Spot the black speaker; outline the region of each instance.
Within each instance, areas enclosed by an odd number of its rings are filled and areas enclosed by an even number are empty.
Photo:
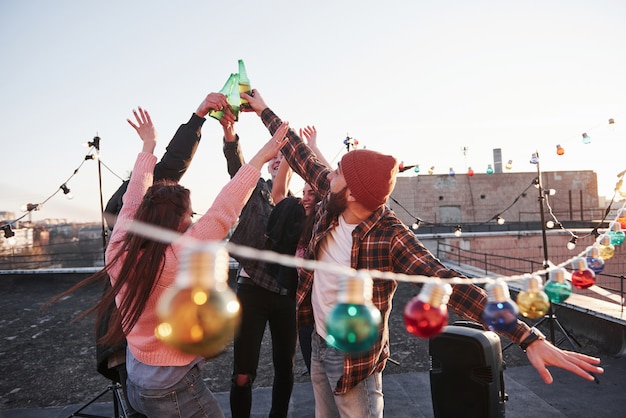
[[[458,417],[468,418],[473,417],[504,417],[507,396],[504,391],[504,378],[503,374],[505,366],[502,357],[500,338],[493,332],[483,330],[479,324],[461,321],[446,327],[440,335],[429,341],[431,392],[434,416],[443,418]]]

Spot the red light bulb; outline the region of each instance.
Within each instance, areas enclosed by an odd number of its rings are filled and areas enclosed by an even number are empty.
[[[405,307],[403,314],[404,318],[405,326],[408,332],[422,338],[429,338],[438,335],[448,323],[448,317],[447,302],[452,291],[450,284],[439,282],[429,282],[424,285],[419,295],[410,300]]]
[[[470,166],[468,169],[467,175],[471,177],[474,176],[474,171]]]
[[[581,289],[585,289],[590,287],[595,284],[595,273],[588,268],[586,259],[582,257],[576,257],[572,262],[572,267],[574,270],[571,277],[573,285],[577,288]]]
[[[626,209],[619,209],[617,213],[617,217],[616,221],[620,223],[622,230],[626,230]]]

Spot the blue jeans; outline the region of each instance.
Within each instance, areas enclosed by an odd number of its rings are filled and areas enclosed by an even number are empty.
[[[230,397],[231,414],[233,418],[250,417],[252,400],[252,384],[255,380],[259,361],[262,340],[268,322],[271,335],[274,372],[271,409],[269,414],[270,418],[287,417],[290,399],[294,381],[294,365],[297,340],[295,299],[289,295],[281,295],[252,284],[239,283],[237,290],[237,295],[241,305],[242,318],[239,332],[234,342],[233,382],[231,386]],[[249,383],[242,385],[235,385],[236,375],[246,375]]]
[[[129,402],[135,410],[149,417],[160,418],[212,417],[224,418],[223,413],[216,399],[203,381],[199,367],[196,365],[174,386],[164,389],[144,389],[133,384],[131,380],[127,380]]]
[[[332,418],[336,417],[347,418],[364,418],[371,417],[382,418],[384,405],[382,386],[382,373],[374,373],[359,383],[345,394],[337,395],[332,394],[337,382],[343,373],[344,354],[337,350],[327,345],[323,338],[316,333],[312,335],[311,378],[315,400],[315,416],[322,418]]]

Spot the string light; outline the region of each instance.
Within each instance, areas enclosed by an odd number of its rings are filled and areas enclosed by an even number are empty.
[[[565,151],[563,147],[561,145],[557,145],[556,148],[557,148],[556,151],[557,155],[561,156],[564,155]]]
[[[454,232],[455,237],[460,237],[462,234],[462,229],[460,225],[457,225]]]
[[[410,300],[405,306],[403,313],[404,323],[408,332],[422,338],[430,338],[439,334],[447,324],[449,316],[447,308],[447,303],[452,291],[452,287],[448,284],[437,280],[425,284],[419,294]]]
[[[572,294],[572,286],[570,282],[566,280],[567,269],[560,267],[550,271],[548,280],[545,285],[544,290],[551,303],[560,303],[566,300]]]
[[[550,301],[547,295],[543,290],[542,280],[538,275],[527,276],[524,282],[524,286],[523,290],[519,292],[516,301],[521,315],[527,318],[534,319],[538,319],[544,317],[548,312],[550,305]]]
[[[455,172],[453,168],[451,167],[450,166],[449,172],[449,176],[453,177],[455,176]]]
[[[511,170],[512,168],[513,161],[512,160],[508,160],[507,164],[505,165],[505,169],[507,170]]]
[[[428,171],[428,174],[431,175],[434,173],[435,166],[431,166]]]
[[[611,243],[613,246],[617,246],[621,245],[624,241],[625,237],[625,233],[622,230],[621,225],[618,221],[614,221],[609,224],[608,236],[609,235],[611,239]]]
[[[240,306],[236,296],[227,284],[229,256],[224,246],[214,243],[198,243],[187,246],[181,256],[180,270],[177,274],[174,287],[167,289],[157,303],[156,312],[159,321],[154,334],[165,343],[183,352],[210,358],[222,352],[233,339],[240,325]]]
[[[474,170],[470,167],[468,167],[467,175],[470,177],[474,176]]]
[[[338,302],[329,313],[326,319],[326,329],[327,333],[326,342],[337,350],[349,353],[360,353],[368,350],[377,339],[379,326],[381,322],[381,316],[379,311],[371,302],[373,283],[372,278],[363,271],[354,276],[342,276],[339,293],[337,298]]]
[[[487,171],[486,169],[486,174],[493,174],[494,171],[491,164],[488,164]]]
[[[600,257],[605,261],[613,257],[615,252],[615,248],[611,241],[611,237],[606,233],[600,235],[597,239],[595,244],[600,252]]]
[[[587,133],[583,133],[582,136],[583,145],[584,144],[589,144],[591,142],[591,138]]]
[[[488,300],[483,312],[482,317],[489,329],[493,331],[512,332],[515,328],[517,324],[517,317],[519,310],[516,304],[511,300],[508,286],[504,280],[497,279],[486,285],[486,289],[488,296]]]
[[[499,215],[497,215],[497,217],[496,221],[498,225],[503,225],[505,223],[505,219]]]
[[[587,265],[595,274],[599,274],[604,268],[605,262],[600,256],[600,249],[596,246],[592,246],[587,249],[586,255],[586,259]]]
[[[61,185],[60,188],[63,192],[67,199],[71,200],[74,197],[67,185],[65,183]]]
[[[567,244],[568,251],[569,250],[573,250],[575,249],[578,237],[576,235],[572,235],[572,236]]]
[[[6,224],[1,227],[1,228],[4,233],[4,237],[10,247],[15,245],[15,233],[12,229],[10,224]]]
[[[414,168],[414,172],[417,173],[421,172],[420,171],[420,169],[419,164],[416,164]]]
[[[358,145],[358,140],[355,139],[347,135],[343,143],[346,147],[346,151],[348,152],[352,149],[356,149]]]
[[[580,289],[585,289],[590,287],[595,284],[595,273],[587,267],[587,263],[585,258],[581,257],[575,257],[572,262],[572,266],[573,270],[571,278],[573,286],[574,286]]]

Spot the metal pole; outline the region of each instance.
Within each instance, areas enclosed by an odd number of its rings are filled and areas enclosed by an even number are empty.
[[[537,161],[537,182],[539,193],[538,202],[539,202],[541,226],[543,247],[543,255],[544,257],[543,266],[545,270],[549,267],[548,260],[548,248],[546,226],[544,210],[544,202],[545,196],[542,184],[542,177],[540,167],[540,160],[538,151],[536,151]],[[554,325],[552,320],[554,316],[552,303],[550,304],[548,313],[550,329],[550,341],[555,345],[555,336]],[[546,272],[545,277],[546,283],[549,279],[549,274]]]
[[[102,241],[103,257],[104,257],[106,250],[106,235],[107,235],[105,223],[104,212],[103,194],[102,187],[101,163],[100,158],[100,137],[96,135],[93,139],[93,145],[96,150],[98,158],[98,171],[99,189],[100,205],[101,209],[100,213],[101,213]]]

